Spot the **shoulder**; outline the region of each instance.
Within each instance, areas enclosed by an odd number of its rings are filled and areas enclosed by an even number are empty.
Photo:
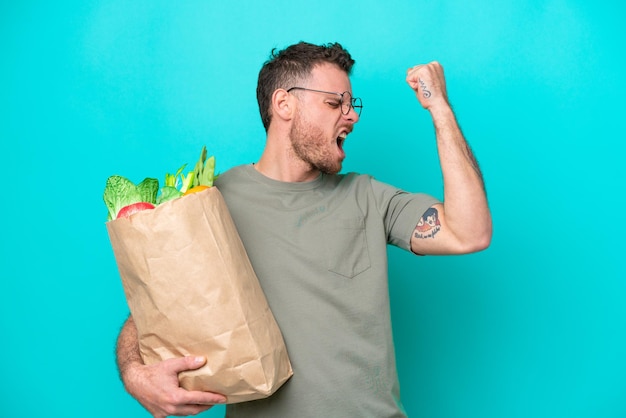
[[[243,178],[245,178],[245,174],[249,165],[240,165],[231,168],[224,172],[225,173],[220,173],[214,183],[218,188],[226,187],[231,183],[239,181]]]

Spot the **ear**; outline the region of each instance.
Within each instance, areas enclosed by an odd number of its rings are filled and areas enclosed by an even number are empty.
[[[291,119],[295,110],[294,97],[285,90],[283,89],[277,89],[272,96],[272,111],[273,117],[276,117],[286,121]]]

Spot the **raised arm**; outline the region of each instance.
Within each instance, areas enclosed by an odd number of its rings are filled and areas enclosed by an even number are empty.
[[[414,91],[422,107],[429,111],[434,124],[439,157],[443,176],[444,192],[444,203],[435,205],[426,212],[416,227],[411,240],[411,250],[418,254],[459,254],[479,251],[489,247],[492,234],[492,223],[482,175],[476,160],[458,125],[456,118],[448,100],[443,69],[439,63],[433,62],[428,64],[415,66],[408,70],[406,81]]]
[[[116,351],[117,363],[121,378],[127,391],[145,408],[156,418],[164,418],[170,415],[181,416],[194,415],[207,410],[215,404],[226,402],[226,398],[221,395],[208,392],[194,391],[187,391],[179,386],[178,373],[183,371],[196,369],[204,365],[206,358],[194,356],[166,360],[152,365],[145,365],[140,355],[137,330],[133,319],[130,315],[118,336]]]

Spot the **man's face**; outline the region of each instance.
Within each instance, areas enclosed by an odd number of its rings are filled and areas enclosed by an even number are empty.
[[[359,117],[353,109],[346,115],[342,114],[340,103],[341,98],[337,95],[300,90],[297,94],[299,99],[290,134],[292,149],[294,156],[309,165],[312,169],[331,174],[338,173],[341,169],[345,154],[343,147],[344,139],[352,130]],[[302,87],[318,90],[341,93],[347,91],[352,93],[350,81],[346,73],[333,64],[323,64],[314,68],[308,81]]]

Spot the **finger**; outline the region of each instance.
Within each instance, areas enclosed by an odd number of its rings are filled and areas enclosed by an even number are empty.
[[[192,370],[198,369],[203,366],[206,362],[206,358],[202,356],[186,356],[186,357],[170,359],[164,361],[164,365],[173,373],[179,373],[183,371]]]
[[[418,74],[418,69],[416,69],[412,68],[408,70],[406,77],[406,82],[412,85],[413,86],[416,82],[417,84]]]
[[[417,65],[412,67],[407,70],[407,81],[410,79],[415,78],[415,76],[423,66],[424,65]]]
[[[208,410],[214,406],[212,405],[185,405],[176,409],[175,414],[177,416],[189,416],[196,415]]]
[[[182,403],[190,405],[211,406],[217,404],[223,404],[227,402],[227,398],[223,395],[217,393],[201,391],[185,391],[187,392],[183,395],[183,399]]]

